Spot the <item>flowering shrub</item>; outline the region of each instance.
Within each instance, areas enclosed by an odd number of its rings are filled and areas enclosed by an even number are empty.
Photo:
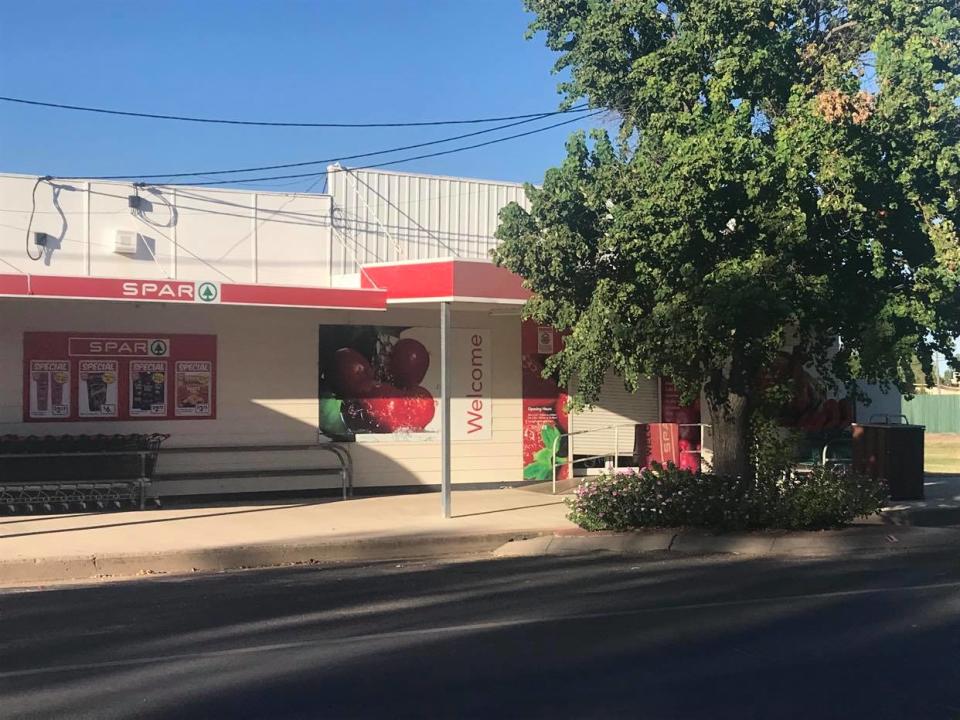
[[[568,502],[570,521],[588,530],[622,530],[644,527],[698,527],[721,530],[778,528],[787,529],[820,529],[840,526],[878,511],[887,499],[887,489],[883,482],[854,475],[842,469],[819,467],[807,474],[788,473],[779,477],[749,480],[699,473],[654,463],[651,467],[635,472],[605,475],[583,481]]]

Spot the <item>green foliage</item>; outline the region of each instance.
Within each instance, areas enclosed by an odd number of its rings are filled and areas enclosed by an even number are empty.
[[[749,414],[761,372],[785,344],[794,344],[825,381],[854,387],[856,377],[909,389],[913,356],[927,368],[935,351],[960,368],[952,340],[960,331],[960,4],[943,0],[703,0],[693,3],[650,0],[525,0],[535,17],[530,34],[543,33],[569,78],[560,86],[568,104],[586,98],[593,107],[610,109],[620,131],[572,135],[563,164],[547,171],[541,188],[528,187],[529,211],[514,203],[502,210],[496,261],[522,276],[535,294],[526,311],[538,321],[573,331],[547,368],[565,382],[577,378],[576,404],[595,401],[606,370],[612,366],[630,388],[649,374],[670,376],[687,400],[704,390],[717,408],[738,395]]]
[[[568,458],[559,456],[554,459],[553,455],[555,448],[554,443],[557,442],[557,449],[559,449],[560,430],[555,425],[544,425],[541,430],[541,438],[545,446],[535,452],[532,462],[523,468],[523,479],[528,480],[547,480],[552,478],[554,464],[559,465],[565,464]]]
[[[819,466],[807,474],[789,473],[782,477],[733,478],[709,474],[699,474],[670,465],[666,467],[655,464],[636,473],[620,473],[583,481],[568,502],[570,521],[588,530],[623,530],[652,527],[693,527],[717,530],[794,529],[812,530],[839,527],[878,511],[888,498],[885,482],[854,475],[843,469]]]
[[[765,414],[758,412],[751,417],[750,440],[751,463],[758,478],[780,478],[792,470],[794,449],[798,442],[797,434],[781,428],[778,422]]]

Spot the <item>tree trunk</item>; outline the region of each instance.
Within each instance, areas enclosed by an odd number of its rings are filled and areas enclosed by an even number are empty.
[[[750,414],[748,397],[730,394],[727,406],[717,406],[712,402],[708,403],[711,427],[713,456],[713,472],[719,475],[748,477],[753,471],[749,459],[749,424]]]

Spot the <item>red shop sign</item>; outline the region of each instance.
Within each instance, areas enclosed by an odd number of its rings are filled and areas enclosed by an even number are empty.
[[[175,334],[101,334],[49,332],[26,332],[23,341],[24,374],[23,417],[25,422],[108,420],[133,420],[212,419],[216,417],[217,338],[213,335]]]

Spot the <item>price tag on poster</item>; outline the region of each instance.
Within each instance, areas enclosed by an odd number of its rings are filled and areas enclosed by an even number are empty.
[[[211,415],[212,379],[212,363],[208,361],[177,361],[176,366],[176,387],[175,416],[180,417],[207,417]]]
[[[63,418],[70,416],[70,373],[69,362],[65,360],[30,360],[29,418]]]
[[[118,416],[118,360],[80,360],[79,367],[78,414],[82,418],[102,417],[113,418]]]
[[[130,389],[129,396],[129,412],[131,417],[165,417],[167,413],[167,361],[130,361],[129,368]]]

